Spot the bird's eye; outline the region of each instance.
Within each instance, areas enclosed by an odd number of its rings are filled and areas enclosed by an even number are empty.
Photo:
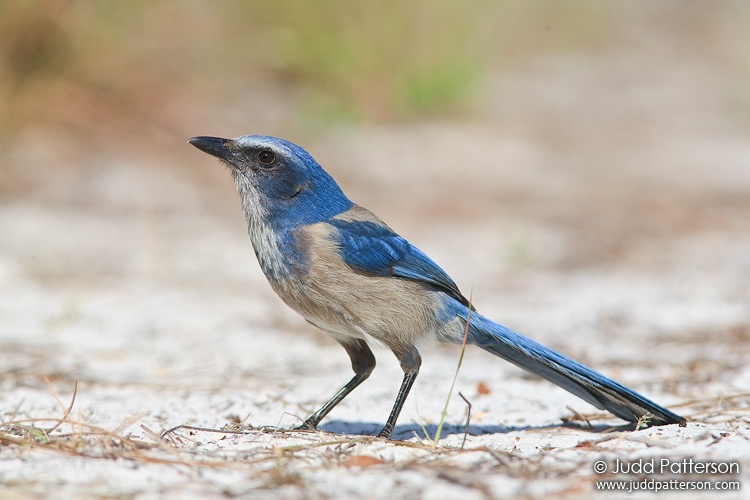
[[[272,163],[276,160],[276,155],[272,151],[268,150],[263,150],[258,153],[258,161],[263,164],[268,165]]]

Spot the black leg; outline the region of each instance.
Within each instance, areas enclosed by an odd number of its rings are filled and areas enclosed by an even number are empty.
[[[355,376],[345,385],[327,402],[296,429],[301,430],[314,430],[323,418],[339,403],[360,384],[369,377],[376,365],[376,361],[374,355],[365,341],[360,339],[355,339],[348,343],[339,342],[344,348],[350,357]]]
[[[404,373],[404,377],[392,410],[384,427],[377,436],[379,437],[390,438],[395,428],[396,423],[405,401],[418,374],[421,363],[421,356],[415,347],[409,346],[406,350],[392,349],[399,360]]]

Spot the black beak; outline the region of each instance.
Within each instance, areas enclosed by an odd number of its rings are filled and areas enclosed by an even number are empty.
[[[233,152],[228,147],[232,140],[228,139],[204,136],[198,136],[188,140],[189,143],[204,152],[225,161],[229,161],[233,155]]]

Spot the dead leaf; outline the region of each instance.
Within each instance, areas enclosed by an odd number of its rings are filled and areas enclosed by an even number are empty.
[[[349,467],[357,467],[364,468],[376,465],[381,465],[385,463],[384,461],[378,458],[372,456],[364,455],[353,455],[346,458],[343,462],[344,466]]]

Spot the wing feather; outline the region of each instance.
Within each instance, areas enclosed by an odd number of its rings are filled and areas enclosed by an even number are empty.
[[[441,290],[468,306],[468,301],[461,293],[453,280],[433,261],[428,256],[385,225],[376,221],[343,220],[333,219],[328,221],[335,229],[339,253],[346,264],[356,271],[377,276],[389,276],[427,283]]]

